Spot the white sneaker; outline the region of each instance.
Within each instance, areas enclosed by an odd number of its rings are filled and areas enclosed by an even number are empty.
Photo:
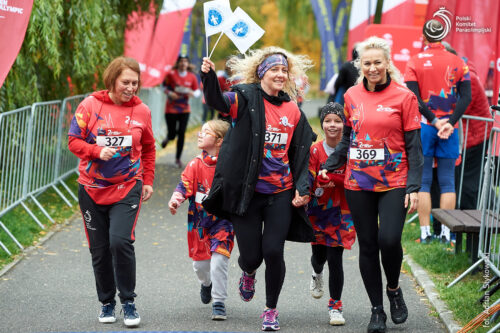
[[[319,274],[315,276],[313,275],[310,282],[310,290],[312,297],[318,299],[322,297],[324,292],[323,289],[323,278],[322,274]]]
[[[329,311],[330,321],[330,325],[334,325],[335,326],[340,325],[344,325],[345,324],[345,320],[342,314],[342,311],[337,309],[332,309],[330,310]]]

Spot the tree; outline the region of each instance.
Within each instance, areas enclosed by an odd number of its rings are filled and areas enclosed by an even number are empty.
[[[0,112],[7,111],[37,102],[63,98],[71,94],[86,93],[101,86],[100,74],[111,59],[123,54],[124,33],[128,14],[137,9],[146,10],[151,0],[111,0],[91,1],[69,0],[35,0],[24,42],[16,60],[0,90]],[[153,0],[157,9],[161,6],[163,0]]]

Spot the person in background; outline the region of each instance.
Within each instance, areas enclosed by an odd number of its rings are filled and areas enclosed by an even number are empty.
[[[297,88],[297,104],[299,108],[301,108],[304,101],[306,95],[309,89],[309,84],[308,79],[305,75],[304,77],[300,77],[295,79],[295,84]]]
[[[311,63],[306,56],[298,56],[277,47],[268,47],[251,51],[243,58],[232,59],[231,68],[233,75],[241,77],[241,83],[233,87],[230,92],[222,94],[215,73],[213,62],[205,57],[201,68],[201,76],[207,103],[223,114],[231,117],[233,126],[228,132],[221,147],[211,191],[203,203],[206,210],[219,217],[227,217],[232,221],[240,253],[238,263],[242,270],[239,289],[243,301],[250,301],[255,294],[256,272],[264,260],[266,267],[265,271],[266,291],[266,307],[262,315],[262,330],[276,331],[280,329],[278,318],[277,304],[285,276],[284,247],[285,239],[310,243],[315,238],[304,207],[309,199],[310,187],[308,179],[309,148],[315,136],[305,116],[298,107],[295,101],[297,91],[292,77],[304,76]]]
[[[323,271],[324,265],[328,260],[329,276],[329,298],[328,306],[331,325],[344,325],[343,308],[341,297],[344,283],[343,262],[342,258],[344,249],[350,249],[355,240],[355,232],[351,214],[345,198],[344,189],[345,165],[333,172],[331,182],[325,183],[317,175],[322,165],[335,150],[342,137],[343,124],[344,118],[343,107],[337,103],[329,103],[321,108],[320,123],[324,132],[325,138],[311,146],[310,151],[309,171],[312,191],[311,200],[308,206],[307,212],[314,229],[315,240],[312,244],[312,251],[311,262],[313,270],[310,286],[311,295],[315,298],[321,298],[323,294]]]
[[[485,158],[486,148],[492,127],[492,123],[487,123],[484,121],[472,119],[468,121],[469,125],[467,127],[467,119],[462,118],[462,123],[463,137],[468,139],[463,143],[465,146],[465,156],[462,156],[461,163],[457,165],[455,169],[456,189],[458,193],[461,182],[462,186],[461,200],[459,203],[457,197],[457,206],[461,209],[476,209],[479,196],[479,186],[481,171],[481,163]],[[471,88],[471,101],[465,112],[466,115],[492,119],[492,115],[490,111],[487,97],[482,84],[478,76],[474,65],[468,59],[463,58],[469,68]],[[442,43],[445,47],[447,51],[457,55],[456,51],[448,43],[443,41]],[[461,167],[464,163],[464,172],[462,178],[461,171]]]
[[[203,151],[189,163],[181,175],[181,181],[177,186],[168,204],[171,214],[175,215],[179,207],[185,200],[189,198],[188,223],[188,239],[189,255],[193,260],[193,268],[201,285],[200,295],[202,303],[207,304],[213,299],[212,310],[212,320],[223,320],[227,319],[225,304],[227,292],[228,263],[234,243],[233,227],[230,221],[216,217],[204,210],[201,201],[210,191],[218,155],[224,137],[229,127],[229,123],[221,120],[210,120],[203,125],[201,130],[198,134],[198,148]]]
[[[440,41],[445,36],[441,32],[445,29],[439,21],[433,19],[424,23],[423,32],[425,46],[424,51],[410,58],[405,71],[405,81],[408,88],[417,96],[419,103],[419,110],[422,115],[422,129],[421,136],[424,158],[424,166],[422,178],[422,187],[419,193],[419,208],[418,213],[421,231],[420,243],[425,244],[431,242],[430,222],[431,204],[430,189],[432,181],[432,169],[435,157],[437,161],[437,170],[440,189],[440,209],[454,209],[456,203],[455,180],[455,163],[459,155],[459,138],[457,129],[459,121],[471,100],[471,87],[469,69],[461,58],[446,51],[444,46]],[[443,224],[440,237],[445,243],[450,241],[450,229]]]
[[[344,104],[344,95],[347,90],[351,87],[356,84],[356,80],[358,79],[359,73],[358,69],[356,68],[354,64],[358,56],[355,45],[352,51],[352,60],[344,63],[340,67],[338,75],[333,86],[333,90],[334,94],[329,95],[327,102],[336,102],[342,105]]]
[[[389,301],[392,321],[397,325],[407,321],[408,312],[399,283],[399,279],[403,255],[401,240],[406,214],[414,212],[417,208],[423,160],[420,138],[420,118],[416,96],[402,84],[399,72],[391,60],[390,48],[386,40],[376,37],[371,37],[358,45],[357,49],[360,59],[355,63],[361,69],[358,83],[346,92],[344,108],[345,120],[343,136],[334,153],[329,156],[320,173],[324,179],[328,179],[327,171],[331,172],[339,168],[347,161],[344,184],[347,202],[352,216],[359,244],[359,265],[362,278],[371,303],[371,318],[367,329],[368,333],[385,332],[387,317],[383,308],[383,299],[382,274],[380,264],[381,259],[387,282],[386,291]]]
[[[118,57],[109,64],[102,75],[106,90],[94,92],[80,103],[72,120],[69,132],[69,150],[79,158],[79,183],[78,198],[92,260],[98,298],[102,305],[98,320],[102,323],[111,323],[116,321],[115,310],[115,295],[118,288],[124,316],[124,324],[128,327],[138,326],[141,319],[134,304],[136,280],[136,262],[133,244],[135,240],[135,228],[142,202],[148,200],[153,193],[153,185],[155,165],[155,140],[153,135],[150,109],[136,96],[140,88],[140,70],[138,62],[132,58]]]
[[[175,158],[175,164],[181,169],[183,165],[181,159],[184,144],[185,134],[191,110],[189,103],[190,97],[197,97],[201,94],[198,88],[198,81],[190,66],[188,55],[179,55],[175,65],[167,75],[163,83],[167,97],[167,101],[165,111],[165,116],[167,127],[167,136],[162,142],[161,147],[165,148],[170,140],[174,140],[177,136],[177,146]]]

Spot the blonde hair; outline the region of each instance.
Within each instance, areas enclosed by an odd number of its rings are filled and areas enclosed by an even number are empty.
[[[140,73],[140,68],[138,63],[134,58],[120,56],[111,61],[112,62],[108,65],[103,74],[103,81],[106,89],[112,92],[114,89],[116,80],[126,68],[130,69],[138,74],[138,80],[139,78],[138,87],[136,94],[138,94],[141,86]]]
[[[305,72],[313,66],[312,62],[307,55],[295,55],[281,48],[275,46],[271,46],[261,49],[251,50],[243,58],[233,57],[228,60],[227,64],[231,71],[231,80],[240,80],[239,83],[258,83],[261,81],[257,74],[257,68],[267,57],[273,54],[281,54],[287,58],[288,66],[288,79],[284,87],[283,91],[287,93],[294,101],[297,97],[297,88],[295,82],[295,78],[306,77]]]
[[[221,120],[217,119],[219,120],[210,120],[205,123],[216,135],[218,140],[219,139],[223,139],[228,130],[230,125],[228,121]]]
[[[394,65],[391,59],[391,50],[389,45],[386,40],[375,36],[371,36],[362,42],[357,45],[356,50],[359,56],[354,63],[359,72],[359,76],[357,82],[358,84],[362,82],[364,77],[363,73],[361,69],[361,59],[366,51],[371,49],[375,49],[382,50],[385,58],[388,63],[387,73],[388,73],[392,80],[398,83],[403,84],[400,72]]]

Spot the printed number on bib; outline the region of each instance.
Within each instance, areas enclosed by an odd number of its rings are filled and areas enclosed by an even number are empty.
[[[350,159],[354,160],[369,161],[384,161],[384,145],[382,141],[358,141],[358,147],[350,147]]]
[[[265,136],[265,143],[276,144],[286,144],[287,142],[288,137],[288,133],[272,132],[266,131]]]
[[[130,129],[112,128],[106,128],[104,134],[98,134],[96,142],[98,146],[105,147],[132,147],[132,137]]]

